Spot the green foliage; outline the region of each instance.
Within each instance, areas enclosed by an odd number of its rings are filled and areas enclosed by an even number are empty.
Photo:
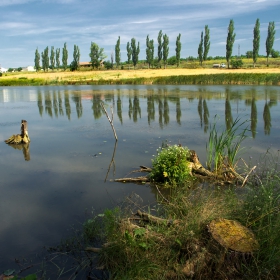
[[[154,41],[149,39],[149,35],[147,35],[146,42],[146,59],[149,66],[150,69],[151,65],[153,65],[154,57]]]
[[[180,64],[181,46],[181,43],[180,38],[181,40],[181,35],[179,32],[179,36],[178,34],[176,41],[176,46],[175,50],[176,54],[176,62],[178,68]]]
[[[55,53],[56,59],[56,66],[58,70],[60,67],[60,48],[57,48],[56,51],[56,55]]]
[[[280,52],[273,49],[271,51],[271,55],[273,58],[277,58],[280,57]]]
[[[168,65],[176,65],[177,64],[177,60],[176,56],[173,56],[169,57],[167,61]]]
[[[253,51],[247,51],[246,54],[246,58],[253,58]]]
[[[257,60],[257,59],[259,55],[260,36],[260,24],[259,19],[257,19],[255,25],[253,33],[254,34],[253,45],[253,49],[252,56],[254,64],[254,67]]]
[[[211,128],[209,136],[208,144],[206,145],[207,153],[207,160],[206,165],[209,170],[214,169],[214,172],[219,173],[221,172],[224,166],[228,166],[233,168],[236,162],[237,155],[241,150],[241,144],[246,137],[247,128],[241,128],[247,121],[240,123],[240,119],[238,117],[228,129],[219,133],[216,126],[216,118],[214,124]]]
[[[127,42],[127,59],[128,57],[127,63],[130,64],[131,62],[132,50],[129,42]]]
[[[163,47],[162,38],[163,34],[161,29],[158,34],[158,39],[157,37],[158,43],[158,60],[159,66],[162,59],[162,53]]]
[[[229,61],[232,55],[233,44],[234,44],[236,34],[234,32],[234,21],[232,20],[230,20],[229,27],[228,26],[228,31],[226,47],[226,58],[228,65],[228,69],[229,67]]]
[[[275,37],[276,30],[275,32],[275,27],[274,20],[273,22],[269,22],[268,28],[268,32],[266,41],[266,45],[267,61],[267,67],[268,65],[268,58],[272,51]]]
[[[118,69],[121,59],[120,48],[120,37],[119,35],[117,42],[115,46],[115,60],[117,68]]]
[[[48,51],[48,47],[46,47],[44,51],[43,51],[41,55],[42,63],[42,68],[45,72],[48,71],[49,67],[49,58]]]
[[[35,57],[34,61],[35,65],[35,69],[37,72],[41,69],[40,64],[40,55],[38,49],[38,47],[35,52]]]
[[[50,61],[50,67],[53,71],[55,67],[55,53],[53,45],[51,48]]]
[[[230,63],[232,67],[233,68],[235,69],[242,68],[243,64],[243,63],[242,59],[234,58],[236,59],[231,59],[231,63]]]
[[[201,38],[198,49],[198,56],[200,63],[200,65],[202,65],[203,59],[203,32],[201,32]]]
[[[156,157],[152,162],[153,168],[151,174],[151,180],[158,182],[166,182],[172,184],[178,183],[182,183],[187,180],[190,176],[190,172],[189,167],[187,160],[189,155],[189,151],[187,147],[180,147],[176,145],[172,146],[169,146],[161,149]]]
[[[203,60],[206,61],[207,59],[208,53],[210,49],[210,31],[207,24],[206,26],[205,24],[205,28],[204,43],[204,47]]]
[[[62,66],[65,72],[65,69],[66,71],[68,65],[67,64],[68,58],[68,54],[67,45],[65,41],[64,46],[62,50]]]
[[[90,53],[89,55],[91,59],[91,63],[93,68],[99,68],[100,64],[100,62],[106,58],[106,55],[104,53],[104,48],[99,48],[99,47],[96,43],[92,42],[91,43]]]
[[[80,51],[78,46],[74,45],[73,58],[73,60],[70,65],[70,69],[71,71],[75,71],[79,68],[80,60]]]
[[[169,54],[169,37],[165,34],[163,37],[163,48],[162,57],[164,64],[164,68],[166,68],[168,56]]]
[[[139,41],[136,48],[136,42],[135,38],[132,38],[131,41],[131,49],[132,61],[135,69],[136,64],[137,66],[138,60],[138,59],[140,51],[140,45]]]

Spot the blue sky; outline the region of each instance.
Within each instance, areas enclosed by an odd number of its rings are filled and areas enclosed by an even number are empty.
[[[90,43],[94,42],[103,48],[109,60],[119,35],[121,39],[121,53],[122,61],[127,60],[126,45],[133,37],[140,42],[140,59],[145,59],[146,35],[155,40],[155,55],[157,46],[157,36],[160,29],[169,36],[169,56],[174,55],[176,38],[180,32],[182,46],[181,57],[197,56],[197,50],[200,39],[200,34],[205,25],[209,25],[211,46],[209,56],[225,55],[225,49],[228,26],[230,19],[234,19],[236,38],[233,50],[233,55],[238,54],[238,45],[240,45],[240,53],[243,54],[252,49],[253,30],[257,17],[260,21],[261,37],[260,54],[265,54],[265,45],[268,23],[274,20],[276,28],[276,35],[273,49],[280,50],[280,0],[274,0],[157,0],[143,0],[139,1],[131,0],[0,0],[0,66],[7,68],[34,65],[35,50],[38,46],[40,54],[47,46],[61,49],[66,41],[69,54],[68,63],[72,61],[74,44],[79,45],[81,56],[80,61],[89,61]]]

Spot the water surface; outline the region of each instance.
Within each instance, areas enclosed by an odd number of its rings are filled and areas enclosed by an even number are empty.
[[[278,150],[280,133],[279,87],[267,86],[55,86],[51,87],[0,87],[0,184],[1,188],[0,205],[0,269],[14,268],[14,259],[35,254],[44,246],[54,246],[71,233],[71,226],[79,227],[93,210],[99,214],[106,208],[111,208],[121,203],[125,196],[135,193],[142,198],[144,204],[154,204],[156,200],[155,192],[148,186],[141,185],[114,183],[112,179],[126,176],[140,165],[151,166],[151,160],[156,154],[156,149],[166,140],[171,144],[179,143],[197,151],[202,163],[206,161],[205,148],[211,124],[217,114],[219,127],[223,129],[230,126],[237,117],[248,121],[248,137],[244,143],[247,153],[242,155],[245,159],[257,162],[261,153],[265,152],[268,148]],[[28,149],[16,149],[4,143],[5,139],[20,132],[20,123],[23,118],[28,121],[31,142]],[[110,125],[99,104],[103,101],[111,117],[110,105],[114,112],[114,124],[118,138],[117,146]]]

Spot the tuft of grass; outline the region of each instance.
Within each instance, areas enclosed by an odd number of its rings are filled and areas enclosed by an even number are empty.
[[[247,128],[242,128],[247,121],[246,120],[240,123],[240,118],[235,119],[232,125],[226,130],[219,133],[217,129],[216,123],[217,115],[215,117],[214,125],[211,127],[208,142],[206,146],[207,154],[207,160],[206,164],[208,169],[210,170],[214,169],[214,172],[221,173],[223,167],[227,166],[233,169],[236,162],[237,155],[241,150],[241,144],[246,137]],[[241,132],[238,131],[241,130]]]

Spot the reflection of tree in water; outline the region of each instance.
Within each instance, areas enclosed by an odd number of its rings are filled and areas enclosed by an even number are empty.
[[[154,95],[152,94],[147,97],[147,112],[148,122],[149,126],[152,120],[153,122],[155,119],[155,104]]]
[[[232,127],[233,121],[232,113],[231,108],[231,106],[229,98],[229,93],[227,88],[226,92],[225,109],[225,121],[227,130],[228,130]]]
[[[76,106],[76,111],[78,119],[79,118],[82,116],[83,110],[81,96],[82,95],[79,94],[72,96],[72,100],[73,100]]]
[[[121,123],[122,124],[123,124],[122,113],[122,102],[120,97],[120,93],[118,93],[117,100],[117,114]]]
[[[180,98],[178,97],[176,97],[176,119],[178,124],[181,125],[181,120],[180,122],[181,116],[181,109]]]
[[[99,119],[102,115],[102,107],[100,103],[102,102],[101,100],[101,96],[99,95],[93,95],[92,98],[92,103],[93,103],[92,107],[94,118],[95,119]]]
[[[53,116],[52,109],[52,103],[51,96],[49,92],[46,92],[45,97],[45,112],[51,117]]]
[[[69,98],[69,94],[67,90],[64,94],[64,101],[66,114],[68,118],[69,121],[71,118],[71,108]]]
[[[201,128],[202,126],[202,107],[203,109],[202,104],[202,98],[203,97],[199,96],[198,109],[198,115],[199,113]]]
[[[164,120],[164,124],[167,125],[169,124],[169,106],[167,97],[165,95],[164,100],[164,116],[163,114]]]
[[[39,111],[40,116],[42,116],[44,108],[43,105],[42,95],[40,91],[38,91],[38,97],[37,104]]]
[[[255,98],[253,98],[251,104],[251,128],[252,136],[254,139],[256,135],[257,119],[257,109],[256,102]]]
[[[53,105],[55,116],[58,117],[58,106],[57,95],[55,91],[53,91]]]
[[[130,96],[129,99],[129,109],[128,112],[129,118],[130,120],[132,115],[133,109],[132,102]]]
[[[160,128],[163,128],[163,105],[162,98],[159,97],[158,102],[159,119],[159,122]]]
[[[207,133],[209,124],[209,112],[206,100],[204,98],[203,103],[203,108],[204,112],[203,116],[204,122],[204,132]]]
[[[62,101],[61,93],[59,90],[58,95],[58,100],[59,110],[59,114],[63,116],[64,114],[63,110]]]
[[[271,124],[271,120],[270,109],[268,104],[266,101],[264,108],[263,116],[264,122],[264,129],[265,135],[270,135]]]
[[[137,122],[138,114],[139,114],[140,119],[141,117],[141,113],[140,102],[138,96],[139,95],[135,95],[133,101],[133,121],[136,122]]]

